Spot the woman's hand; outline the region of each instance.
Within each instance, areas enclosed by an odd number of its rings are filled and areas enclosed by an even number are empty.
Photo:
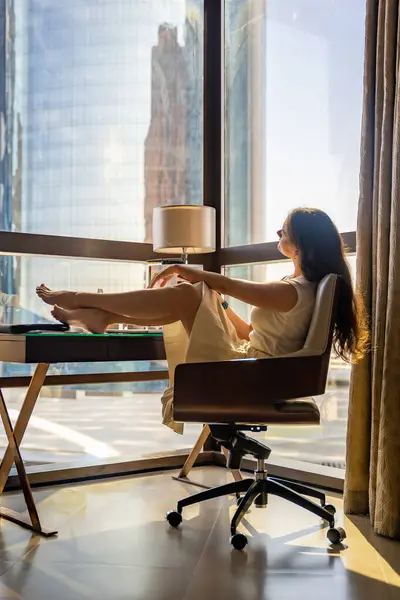
[[[178,278],[191,283],[206,281],[207,277],[207,272],[202,270],[184,265],[176,264],[177,265],[172,265],[164,269],[155,275],[149,284],[149,288],[154,288],[156,284],[160,282],[160,287],[164,287],[170,278],[177,276]]]

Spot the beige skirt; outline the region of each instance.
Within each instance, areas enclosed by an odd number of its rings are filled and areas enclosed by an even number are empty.
[[[175,422],[173,418],[174,374],[177,365],[186,362],[208,362],[250,357],[255,358],[267,358],[266,354],[257,350],[251,346],[249,342],[239,339],[234,327],[220,303],[217,293],[209,288],[204,282],[193,284],[201,290],[202,300],[195,319],[191,333],[190,338],[180,321],[163,327],[165,349],[168,366],[170,387],[166,389],[161,399],[163,423],[178,433],[183,434],[183,424]]]

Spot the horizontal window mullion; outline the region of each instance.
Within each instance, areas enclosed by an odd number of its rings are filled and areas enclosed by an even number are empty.
[[[178,258],[178,255],[155,253],[151,243],[130,242],[122,241],[72,237],[25,233],[0,231],[0,254],[26,256],[47,256],[115,261],[145,262],[151,259],[160,259],[166,256]],[[190,255],[189,263],[202,264],[207,262],[206,255]]]
[[[129,242],[121,241],[59,236],[13,232],[0,232],[0,253],[12,255],[34,255],[107,260],[136,261],[143,262],[152,258],[159,258],[162,256],[153,252],[152,244],[148,243]]]
[[[256,263],[261,263],[284,260],[288,260],[277,250],[277,242],[263,243],[239,246],[222,248],[220,252],[220,267],[225,266],[245,264]],[[348,252],[351,253],[356,253],[356,231],[346,232],[341,234]]]

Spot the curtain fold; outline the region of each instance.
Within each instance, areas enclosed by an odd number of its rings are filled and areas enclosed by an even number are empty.
[[[369,513],[373,527],[378,534],[400,538],[400,187],[400,141],[399,6],[398,0],[367,0],[363,109],[361,149],[360,193],[357,232],[357,284],[363,296],[370,319],[371,333],[371,353],[359,364],[353,367],[350,390],[345,491],[345,512],[356,514]]]

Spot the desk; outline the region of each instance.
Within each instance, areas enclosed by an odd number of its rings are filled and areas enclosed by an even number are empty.
[[[0,506],[0,517],[7,519],[46,537],[54,535],[58,532],[42,528],[21,455],[20,445],[42,387],[50,380],[53,384],[74,383],[80,380],[85,383],[107,380],[107,374],[81,375],[66,375],[46,377],[50,364],[61,363],[165,360],[165,351],[162,333],[157,330],[143,333],[115,334],[34,333],[23,335],[0,334],[0,361],[37,364],[34,373],[28,382],[29,386],[14,428],[12,425],[2,391],[0,386],[0,413],[8,440],[8,445],[0,466],[0,496],[3,492],[13,463],[15,463],[30,518],[21,513]],[[159,380],[161,373],[165,375],[165,371],[157,372]],[[19,380],[26,378],[15,378]]]

